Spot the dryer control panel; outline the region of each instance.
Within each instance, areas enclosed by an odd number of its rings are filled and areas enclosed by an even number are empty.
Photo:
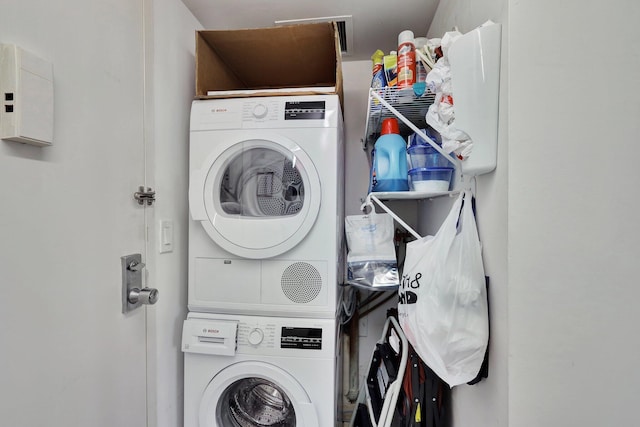
[[[261,123],[267,121],[276,121],[280,119],[282,110],[281,103],[271,99],[267,98],[253,101],[247,101],[243,104],[242,115],[242,123],[251,122],[257,122]]]
[[[284,119],[287,120],[321,120],[325,118],[325,112],[326,110],[325,101],[320,100],[318,101],[291,101],[285,102],[285,110]]]
[[[192,132],[211,130],[234,129],[289,129],[312,128],[338,128],[341,124],[341,115],[338,95],[310,95],[308,96],[288,96],[256,97],[221,99],[195,100],[192,104],[190,127]]]
[[[310,120],[324,120],[327,111],[326,100],[304,101],[286,101],[284,102],[267,98],[244,101],[242,112],[242,119],[243,123],[252,122],[257,122],[262,123],[271,121]]]

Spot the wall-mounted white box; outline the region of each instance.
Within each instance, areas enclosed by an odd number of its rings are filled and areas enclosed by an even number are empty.
[[[52,64],[32,54],[13,44],[0,44],[0,135],[1,139],[42,146],[52,145],[53,140],[53,105],[53,69]]]

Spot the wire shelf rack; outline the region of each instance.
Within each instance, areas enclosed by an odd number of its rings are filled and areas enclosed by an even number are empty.
[[[422,129],[426,127],[426,116],[429,106],[433,104],[435,100],[435,94],[426,92],[421,96],[416,96],[411,88],[399,89],[395,87],[385,87],[377,89],[370,89],[366,128],[365,129],[365,137],[363,141],[363,149],[366,150],[368,145],[372,146],[380,135],[381,124],[384,119],[392,117],[397,116],[376,99],[376,97],[370,92],[374,92],[388,103],[393,106],[396,110],[419,128]],[[399,120],[399,126],[400,134],[405,138],[413,132],[405,123]]]

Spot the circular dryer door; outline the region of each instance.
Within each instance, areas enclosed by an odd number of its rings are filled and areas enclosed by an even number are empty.
[[[311,159],[295,142],[278,135],[270,135],[268,139],[254,139],[238,141],[211,159],[209,169],[200,173],[201,180],[199,184],[200,194],[191,192],[189,197],[200,197],[205,217],[199,218],[208,235],[222,248],[236,255],[247,258],[265,258],[275,256],[290,250],[304,238],[313,226],[319,212],[321,195],[320,179]]]
[[[199,411],[200,427],[318,427],[319,421],[313,405],[304,389],[290,374],[270,363],[256,362],[242,362],[231,365],[218,373],[208,385],[204,392]]]

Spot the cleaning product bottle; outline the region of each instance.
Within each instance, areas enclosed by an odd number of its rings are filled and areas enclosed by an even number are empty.
[[[383,66],[383,62],[384,52],[381,50],[376,50],[371,57],[373,63],[372,70],[372,77],[371,88],[378,89],[386,86],[386,83]]]
[[[405,30],[400,33],[398,39],[397,64],[398,88],[400,89],[410,87],[416,82],[416,61],[414,39],[414,33],[410,30]]]
[[[387,55],[383,56],[383,64],[386,83],[387,87],[393,87],[397,86],[397,51],[392,51]]]
[[[371,173],[372,179],[372,191],[377,192],[382,192],[405,191],[409,190],[408,179],[406,143],[403,137],[399,133],[399,129],[397,119],[393,118],[388,118],[383,120],[381,131],[381,135],[377,140],[374,147],[375,151]]]
[[[427,66],[416,56],[416,83],[425,82],[429,69],[428,71]],[[425,50],[424,50],[429,40],[425,37],[415,37],[414,43],[416,51],[420,51],[424,54]]]
[[[415,59],[416,74],[415,82],[413,85],[413,91],[416,96],[420,97],[425,93],[426,89],[426,80],[428,73],[427,65],[422,61],[419,54],[425,55],[425,48],[429,40],[425,37],[416,37],[414,40],[416,58]]]
[[[387,85],[383,65],[384,51],[377,49],[371,57],[373,63],[372,70],[372,75],[371,88],[372,88],[378,91]],[[382,107],[381,103],[375,98],[373,98],[372,103],[372,109],[375,111],[379,111]]]

